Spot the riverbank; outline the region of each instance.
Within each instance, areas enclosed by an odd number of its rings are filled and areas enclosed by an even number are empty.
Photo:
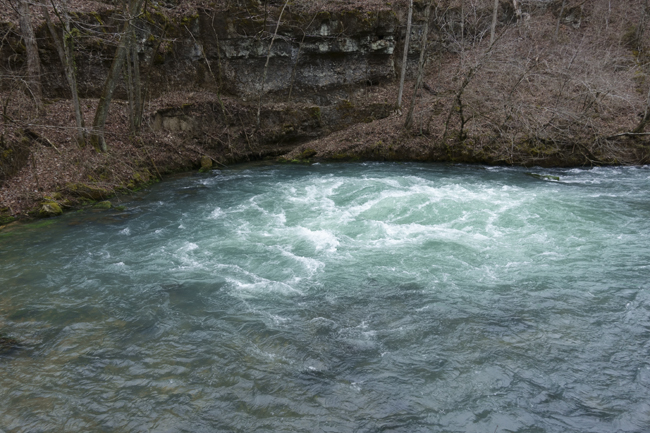
[[[329,161],[357,161],[362,160],[466,163],[471,164],[555,167],[582,167],[616,165],[640,165],[650,163],[650,149],[645,141],[621,137],[616,144],[578,141],[564,145],[549,146],[539,143],[523,142],[513,146],[495,142],[489,136],[484,140],[468,140],[444,143],[425,133],[403,129],[404,116],[393,111],[386,118],[355,124],[347,128],[301,144],[262,145],[263,139],[250,128],[240,128],[236,145],[216,147],[197,140],[179,131],[151,130],[137,139],[129,136],[128,131],[111,131],[111,152],[101,153],[90,147],[80,149],[75,142],[61,134],[55,144],[47,145],[34,140],[24,166],[1,185],[0,192],[0,227],[14,220],[55,216],[64,211],[99,205],[117,196],[127,195],[174,173],[198,170],[204,168],[219,168],[246,161],[269,160],[287,163],[305,163]],[[58,101],[52,104],[54,110],[58,110],[69,101]],[[114,110],[117,125],[121,112]],[[248,142],[240,142],[249,133]],[[155,111],[150,117],[155,122]],[[250,107],[248,116],[254,115]],[[272,136],[276,131],[266,132]]]
[[[284,10],[281,2],[250,2],[246,7],[230,2],[151,3],[137,24],[141,42],[136,48],[142,68],[143,89],[142,124],[133,130],[133,100],[126,81],[118,83],[104,131],[108,151],[101,152],[90,144],[79,146],[72,102],[55,47],[38,11],[33,10],[39,54],[43,68],[43,110],[39,110],[25,83],[26,61],[16,14],[1,15],[7,33],[0,47],[0,57],[6,65],[0,90],[2,113],[0,145],[0,225],[18,219],[49,216],[131,192],[172,173],[266,159],[288,162],[359,160],[423,161],[499,165],[578,167],[605,165],[640,165],[650,163],[650,142],[644,124],[650,119],[647,96],[650,89],[649,32],[644,32],[646,10],[640,0],[623,5],[606,2],[521,1],[516,11],[510,2],[500,2],[494,43],[489,43],[493,1],[478,1],[470,14],[461,2],[437,3],[427,13],[426,2],[416,1],[409,50],[406,57],[406,83],[401,110],[397,105],[405,32],[407,2],[350,2],[294,2]],[[119,32],[121,12],[99,1],[95,10],[82,1],[74,26],[87,37],[77,39],[78,73],[82,118],[93,119],[115,46],[90,25]],[[423,62],[421,86],[414,92],[421,58]],[[412,124],[404,126],[412,103]]]

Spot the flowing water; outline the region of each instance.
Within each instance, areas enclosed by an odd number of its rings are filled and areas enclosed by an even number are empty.
[[[127,210],[70,214],[47,221],[49,227],[26,226],[0,233],[0,332],[20,340],[20,348],[0,352],[0,431],[323,432],[649,432],[650,424],[650,168],[536,169],[532,177],[527,169],[381,163],[249,166],[168,180],[126,203]]]

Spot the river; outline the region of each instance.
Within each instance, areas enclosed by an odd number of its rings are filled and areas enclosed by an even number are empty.
[[[169,179],[124,202],[125,210],[72,213],[34,225],[26,225],[0,231],[0,332],[19,340],[20,348],[0,353],[0,431],[323,432],[646,432],[650,430],[650,173],[648,167],[574,169],[548,169],[384,163],[252,165]]]

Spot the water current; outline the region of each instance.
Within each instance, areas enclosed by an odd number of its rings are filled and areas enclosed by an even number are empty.
[[[170,179],[125,203],[126,210],[73,213],[35,224],[0,231],[0,332],[19,340],[20,347],[0,353],[0,431],[321,432],[649,432],[650,424],[650,168],[536,169],[384,163],[246,166]]]

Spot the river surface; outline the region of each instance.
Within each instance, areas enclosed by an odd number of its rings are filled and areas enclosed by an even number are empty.
[[[169,432],[649,432],[650,425],[650,168],[531,169],[384,163],[339,164],[246,166],[167,180],[125,203],[127,210],[77,213],[0,232],[0,332],[21,341],[20,348],[0,353],[0,432],[70,431]]]

